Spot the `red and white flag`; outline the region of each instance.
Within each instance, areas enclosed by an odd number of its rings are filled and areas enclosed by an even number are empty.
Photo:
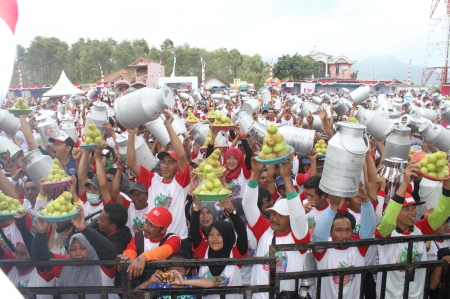
[[[18,18],[18,6],[16,0],[0,0],[0,36],[2,39],[2,45],[0,48],[0,107],[2,106],[8,91],[13,71],[16,52],[15,30]]]

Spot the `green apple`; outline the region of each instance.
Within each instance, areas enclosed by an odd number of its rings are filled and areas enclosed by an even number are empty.
[[[282,151],[284,148],[284,144],[282,143],[277,143],[273,148],[273,152],[277,153]]]
[[[277,134],[278,130],[278,127],[275,125],[274,124],[270,124],[267,128],[268,129],[266,129],[269,134]]]
[[[263,145],[262,151],[266,154],[268,154],[272,153],[273,150],[272,147],[271,147],[267,145]]]

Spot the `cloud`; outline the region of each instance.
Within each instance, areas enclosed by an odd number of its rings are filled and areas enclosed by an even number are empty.
[[[411,57],[414,64],[421,65],[424,59],[429,19],[430,1],[390,0],[368,1],[340,0],[326,1],[292,0],[270,1],[264,0],[230,1],[160,1],[134,0],[122,2],[116,1],[61,0],[19,0],[19,20],[16,32],[18,43],[27,47],[35,36],[54,36],[71,44],[80,38],[103,39],[111,37],[117,40],[143,38],[151,45],[158,46],[166,38],[172,39],[177,45],[187,43],[192,46],[211,50],[223,47],[229,49],[237,48],[243,53],[251,55],[258,53],[267,60],[275,59],[283,54],[307,54],[316,46],[318,50],[334,56],[343,54],[352,59],[360,61],[372,56],[391,55],[407,63]],[[436,15],[445,13],[440,7]]]

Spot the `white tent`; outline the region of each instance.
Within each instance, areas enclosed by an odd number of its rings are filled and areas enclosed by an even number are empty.
[[[43,95],[45,97],[58,97],[68,95],[80,94],[84,94],[85,92],[74,86],[70,81],[66,75],[64,71],[62,71],[61,75],[58,81],[55,86]]]

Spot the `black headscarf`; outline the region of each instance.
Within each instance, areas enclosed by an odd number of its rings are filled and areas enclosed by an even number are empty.
[[[221,235],[223,240],[223,245],[222,249],[216,251],[209,247],[208,252],[208,258],[230,258],[231,251],[235,245],[236,239],[235,233],[233,228],[230,223],[225,221],[219,220],[218,221],[214,221],[211,227],[215,227]],[[220,266],[209,266],[209,270],[213,276],[219,276],[225,269],[226,265],[222,265]]]

